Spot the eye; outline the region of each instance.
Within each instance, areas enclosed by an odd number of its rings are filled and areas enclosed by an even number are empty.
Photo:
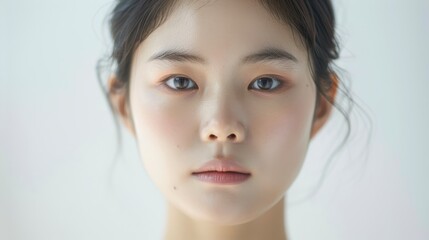
[[[251,86],[256,86],[255,89],[265,91],[274,91],[278,89],[283,85],[283,81],[278,79],[275,77],[260,77],[251,83]],[[250,90],[250,85],[249,88]]]
[[[177,91],[184,90],[188,90],[197,89],[196,85],[193,81],[186,77],[180,76],[170,76],[172,77],[168,77],[166,80],[162,81],[170,88],[174,90],[179,90]],[[190,85],[193,88],[189,88]]]

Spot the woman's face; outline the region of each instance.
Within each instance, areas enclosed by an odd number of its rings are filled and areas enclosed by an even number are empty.
[[[147,173],[170,203],[192,218],[227,224],[236,224],[248,221],[259,216],[279,201],[297,176],[305,158],[312,131],[312,122],[315,110],[316,88],[311,76],[305,48],[287,25],[275,20],[265,8],[255,1],[240,0],[236,1],[219,0],[202,3],[194,1],[177,6],[167,20],[144,40],[135,52],[131,69],[130,104],[132,131],[138,143],[139,151]],[[251,172],[251,177],[242,183],[230,185],[215,184],[199,181],[190,173],[217,156],[229,157]],[[189,58],[177,56],[164,59],[152,59],[167,50],[184,52],[198,57]],[[275,55],[265,54],[267,49],[278,49]],[[231,134],[235,134],[235,139],[227,138]],[[181,77],[175,83],[174,76]]]

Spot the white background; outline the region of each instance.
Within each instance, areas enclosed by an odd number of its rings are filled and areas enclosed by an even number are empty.
[[[140,162],[135,142],[127,132],[123,131],[124,147],[121,156],[113,166],[113,158],[116,147],[116,134],[112,116],[96,79],[95,66],[97,59],[108,52],[109,40],[105,19],[112,2],[103,0],[84,1],[32,0],[22,1],[0,0],[0,239],[39,240],[62,239],[161,239],[165,218],[164,199],[149,179]],[[332,120],[312,142],[301,174],[290,190],[287,225],[291,240],[319,239],[378,240],[429,239],[429,140],[429,97],[429,46],[429,2],[425,0],[363,0],[359,1],[337,0],[335,4],[338,21],[338,31],[343,49],[341,59],[336,63],[345,70],[343,77],[349,80],[357,102],[370,114],[373,121],[373,133],[369,147],[365,145],[365,124],[361,114],[353,114],[354,138],[336,158],[322,186],[314,197],[303,198],[318,181],[321,169],[326,163],[334,145],[338,144],[341,136],[333,134],[343,120],[338,113],[334,113]],[[114,173],[109,175],[111,165]]]

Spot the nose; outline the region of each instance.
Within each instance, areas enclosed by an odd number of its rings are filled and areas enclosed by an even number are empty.
[[[245,129],[242,122],[240,120],[240,107],[227,100],[224,98],[218,101],[212,101],[208,102],[209,106],[205,106],[203,107],[205,114],[204,115],[208,117],[201,131],[201,137],[204,142],[226,142],[237,143],[242,142],[245,138]],[[212,108],[212,111],[207,110]]]

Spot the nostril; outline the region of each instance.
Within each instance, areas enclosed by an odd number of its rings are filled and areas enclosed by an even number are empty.
[[[236,135],[234,134],[230,134],[227,138],[230,140],[234,140],[236,139]],[[216,140],[218,137],[212,134],[210,134],[209,137],[210,140]]]
[[[235,139],[236,137],[236,135],[234,134],[232,134],[227,137],[230,139]]]

